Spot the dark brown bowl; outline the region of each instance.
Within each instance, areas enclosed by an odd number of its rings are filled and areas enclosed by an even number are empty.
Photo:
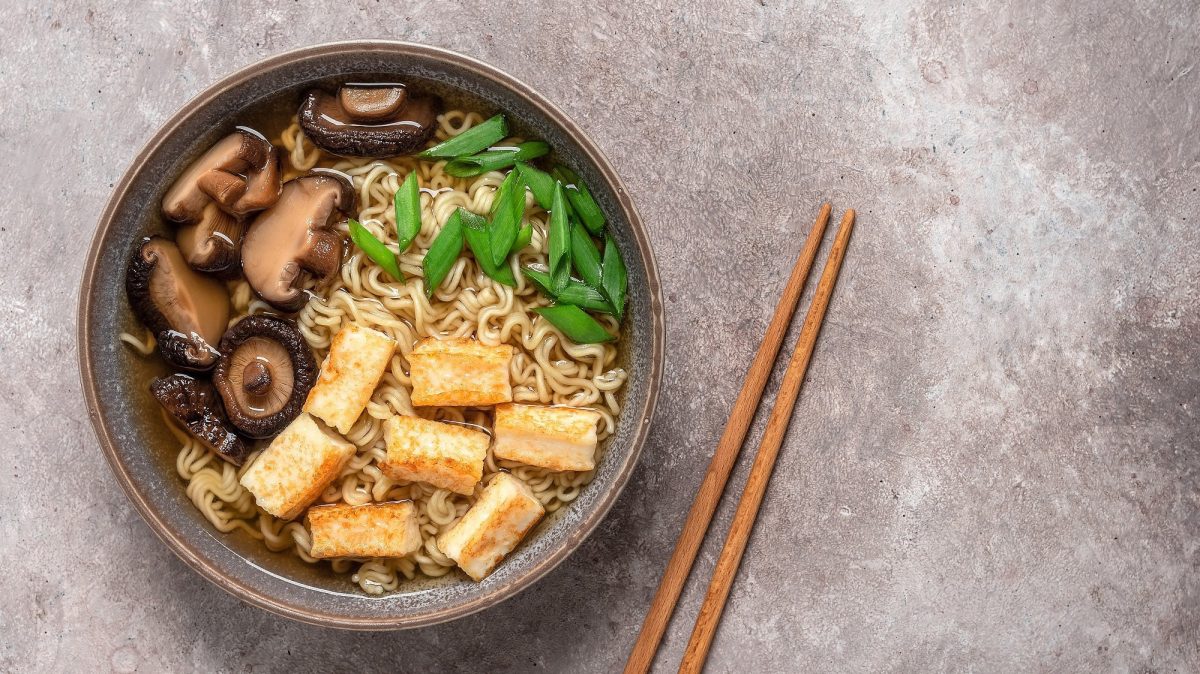
[[[99,221],[83,277],[79,314],[81,377],[93,425],[115,477],[146,521],[180,558],[219,587],[248,602],[284,616],[326,626],[370,630],[410,628],[446,621],[490,607],[537,581],[575,550],[608,512],[632,472],[646,436],[660,382],[663,356],[663,323],[660,287],[647,235],[627,193],[609,163],[583,131],[560,110],[527,85],[479,61],[445,50],[400,42],[360,41],[326,44],[285,53],[236,72],[199,94],[155,133],[117,185]],[[477,584],[459,574],[405,586],[397,594],[370,597],[324,566],[306,565],[287,553],[269,553],[260,543],[240,534],[221,534],[208,523],[188,499],[173,464],[178,444],[166,429],[146,388],[157,367],[117,341],[118,332],[136,327],[123,292],[123,269],[134,244],[144,234],[162,229],[156,210],[162,192],[188,161],[237,124],[251,122],[274,106],[298,100],[301,91],[314,83],[371,76],[400,78],[425,84],[485,110],[504,110],[529,135],[544,139],[583,177],[606,212],[629,269],[630,307],[624,326],[622,359],[630,374],[615,435],[603,451],[595,478],[575,502],[549,517],[488,578]]]

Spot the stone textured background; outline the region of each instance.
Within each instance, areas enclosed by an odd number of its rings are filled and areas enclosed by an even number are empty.
[[[860,209],[859,226],[780,462],[710,660],[710,671],[1195,670],[1200,666],[1200,463],[1197,412],[1200,311],[1200,6],[1190,0],[996,3],[713,0],[705,3],[453,2],[101,3],[8,1],[0,24],[1,174],[17,177],[2,199],[0,288],[9,316],[0,326],[0,429],[0,670],[229,671],[612,671],[623,662],[776,297],[820,201]],[[440,627],[407,633],[355,634],[308,627],[242,605],[185,568],[144,525],[111,479],[87,420],[77,379],[74,313],[81,262],[108,191],[154,128],[204,86],[264,56],[319,41],[384,36],[448,47],[488,61],[537,87],[589,130],[626,180],[656,245],[667,298],[669,361],[655,429],[630,487],[597,533],[545,581],[494,610]],[[692,582],[657,663],[664,672],[677,663],[704,588]],[[706,578],[732,509],[727,502],[697,571]]]

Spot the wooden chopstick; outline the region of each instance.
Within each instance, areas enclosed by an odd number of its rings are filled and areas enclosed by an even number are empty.
[[[818,337],[831,295],[834,289],[853,227],[855,215],[854,210],[848,210],[842,220],[796,346],[788,366],[769,420],[708,589],[678,672],[697,673],[702,669],[766,490]]]
[[[831,210],[830,204],[826,203],[822,207],[806,240],[805,245],[792,271],[761,344],[749,370],[692,506],[624,670],[628,674],[641,674],[648,670],[708,528],[759,402],[821,243]]]

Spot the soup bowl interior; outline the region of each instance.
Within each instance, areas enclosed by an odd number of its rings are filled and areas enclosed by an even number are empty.
[[[403,43],[370,41],[322,45],[280,55],[228,76],[190,102],[154,135],[118,184],[101,218],[84,274],[79,316],[81,375],[90,415],[105,455],[122,487],[151,527],[186,563],[222,588],[251,603],[289,617],[323,625],[356,629],[395,629],[426,625],[459,617],[493,605],[535,582],[574,550],[610,508],[633,469],[648,427],[661,373],[663,328],[659,285],[646,235],[622,185],[601,153],[572,121],[528,86],[473,59],[434,48]],[[503,111],[523,136],[549,141],[560,161],[576,169],[603,208],[628,267],[630,300],[622,329],[619,365],[629,373],[616,430],[600,450],[595,477],[574,502],[549,515],[491,575],[476,584],[457,571],[440,578],[411,580],[394,593],[371,597],[326,564],[306,564],[289,551],[273,553],[245,533],[219,533],[190,502],[174,466],[179,444],[168,429],[147,387],[152,378],[168,371],[158,358],[144,358],[118,340],[119,332],[140,330],[124,294],[124,271],[133,247],[147,234],[168,233],[157,210],[162,193],[193,159],[237,125],[250,125],[275,138],[309,87],[340,82],[398,80],[445,97],[447,103],[488,114]]]

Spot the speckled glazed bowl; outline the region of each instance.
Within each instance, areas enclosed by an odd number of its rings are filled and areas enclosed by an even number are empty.
[[[287,617],[328,626],[367,630],[418,627],[452,619],[490,607],[537,581],[575,550],[607,513],[633,470],[648,429],[661,374],[663,347],[661,292],[647,236],[622,184],[596,146],[563,112],[523,83],[481,62],[445,50],[397,42],[363,41],[321,45],[278,55],[235,73],[199,94],[156,132],[117,185],[99,221],[83,278],[79,311],[80,360],[82,381],[92,422],[116,478],[152,529],[189,565],[223,589],[248,602]],[[190,502],[173,465],[179,445],[166,428],[146,385],[162,369],[155,359],[143,359],[116,339],[121,330],[136,328],[123,289],[124,267],[136,241],[148,233],[162,230],[157,205],[165,189],[189,161],[238,124],[251,123],[279,106],[296,106],[302,91],[313,84],[366,78],[394,78],[434,89],[448,98],[487,112],[504,111],[525,135],[544,139],[588,182],[605,212],[629,267],[630,303],[622,334],[622,364],[630,373],[616,433],[602,450],[595,479],[573,503],[546,518],[488,579],[476,584],[457,571],[443,578],[408,584],[395,594],[370,597],[326,565],[306,565],[289,553],[269,553],[261,543],[239,533],[220,534]]]

